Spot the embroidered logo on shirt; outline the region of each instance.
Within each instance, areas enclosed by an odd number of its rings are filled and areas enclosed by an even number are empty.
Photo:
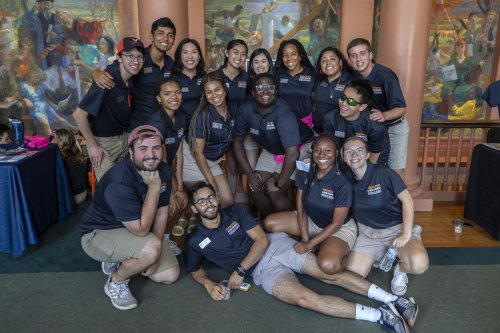
[[[240,228],[240,224],[235,221],[231,222],[226,228],[226,232],[227,231],[229,235],[233,235],[236,231],[237,230]]]
[[[247,82],[245,81],[239,81],[238,84],[238,88],[246,88],[247,84]]]
[[[143,69],[143,73],[146,74],[152,73],[153,71],[152,67],[144,67]]]
[[[168,71],[164,72],[163,78],[164,77],[165,78],[169,78],[171,75],[171,71]]]
[[[357,131],[354,135],[354,136],[362,138],[364,140],[365,140],[366,143],[368,140],[367,134],[358,132]]]
[[[269,130],[274,130],[275,128],[274,122],[270,121],[268,121],[266,125],[266,129]]]
[[[343,92],[345,88],[345,84],[337,84],[335,88],[336,91],[340,91]]]
[[[199,247],[202,249],[204,249],[207,245],[211,243],[211,241],[207,236],[203,241],[199,243]]]
[[[334,198],[334,194],[332,190],[325,188],[323,188],[321,193],[321,197],[322,197],[333,200]]]
[[[234,127],[235,123],[235,121],[233,118],[230,122],[230,127]]]
[[[184,93],[188,93],[189,92],[189,88],[187,87],[182,87],[181,92]]]
[[[162,183],[160,187],[160,193],[162,193],[167,189],[167,185],[166,183]]]
[[[259,131],[258,129],[250,128],[250,133],[255,135],[259,135]]]
[[[378,86],[372,86],[373,92],[373,93],[378,95],[382,94],[382,88]]]
[[[335,131],[334,134],[335,136],[341,138],[345,138],[345,132],[339,131]]]
[[[179,130],[178,128],[178,137],[181,138],[183,137],[184,132],[184,128],[180,128]]]
[[[168,137],[170,138],[166,138],[164,141],[164,143],[167,145],[176,143],[175,142],[175,137]]]
[[[227,82],[225,83],[227,88],[231,87],[229,86],[231,85]]]
[[[280,81],[280,83],[284,83],[284,84],[288,83],[288,79],[286,78],[281,78]]]
[[[374,195],[382,193],[382,189],[380,184],[374,184],[376,185],[372,185],[367,188],[367,195]]]
[[[119,103],[121,103],[125,101],[125,96],[123,95],[119,95],[121,96],[117,96],[116,102]]]
[[[222,129],[222,123],[213,122],[212,124],[212,128],[218,129]]]
[[[299,81],[306,82],[310,82],[312,77],[309,75],[300,75],[299,77]]]
[[[200,83],[201,85],[202,79],[201,78],[197,79],[197,82],[196,82],[199,87]]]
[[[323,87],[327,87],[328,85],[328,83],[323,81],[323,82],[320,83],[320,86]]]

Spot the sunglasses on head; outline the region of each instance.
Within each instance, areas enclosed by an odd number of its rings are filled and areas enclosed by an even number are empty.
[[[265,90],[267,89],[271,91],[274,91],[275,89],[275,85],[273,84],[258,84],[260,85],[255,85],[255,89],[257,93],[261,93]]]
[[[347,97],[344,93],[340,96],[340,100],[342,101],[346,101],[349,106],[356,106],[363,103],[360,102],[355,100],[355,99]]]

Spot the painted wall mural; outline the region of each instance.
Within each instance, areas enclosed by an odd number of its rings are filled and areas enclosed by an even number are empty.
[[[94,69],[104,69],[114,58],[115,50],[119,34],[118,27],[118,10],[116,0],[84,0],[80,1],[66,0],[0,0],[0,123],[7,123],[10,115],[24,121],[27,134],[35,132],[40,135],[45,135],[56,128],[76,129],[71,113],[92,83],[91,74]]]
[[[224,50],[230,40],[237,38],[245,40],[249,47],[248,56],[255,49],[261,47],[268,49],[274,57],[282,39],[296,38],[304,45],[313,64],[321,50],[328,45],[338,46],[341,5],[341,0],[281,0],[277,1],[255,0],[205,0],[205,24],[207,64],[207,71],[216,70],[224,61]]]
[[[424,95],[423,120],[431,119],[452,120],[473,120],[485,118],[486,103],[481,100],[481,96],[491,80],[493,60],[498,23],[500,0],[433,0],[433,14],[429,34],[429,47],[425,80]]]

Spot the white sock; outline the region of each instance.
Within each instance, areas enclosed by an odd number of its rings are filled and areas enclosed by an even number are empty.
[[[390,303],[388,302],[394,301],[398,299],[398,296],[392,294],[387,292],[375,284],[372,284],[369,289],[368,292],[368,298],[376,300],[385,303]]]
[[[381,315],[380,311],[374,308],[366,306],[356,303],[356,308],[355,319],[358,320],[366,320],[372,322],[376,322],[380,319]]]

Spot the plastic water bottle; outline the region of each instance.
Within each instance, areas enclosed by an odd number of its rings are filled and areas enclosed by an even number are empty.
[[[18,119],[14,118],[9,118],[9,119],[11,126],[12,140],[16,146],[17,147],[25,148],[24,139],[24,125],[22,121]]]
[[[390,247],[382,259],[379,264],[379,268],[385,272],[389,272],[397,256],[397,251],[394,247]]]

